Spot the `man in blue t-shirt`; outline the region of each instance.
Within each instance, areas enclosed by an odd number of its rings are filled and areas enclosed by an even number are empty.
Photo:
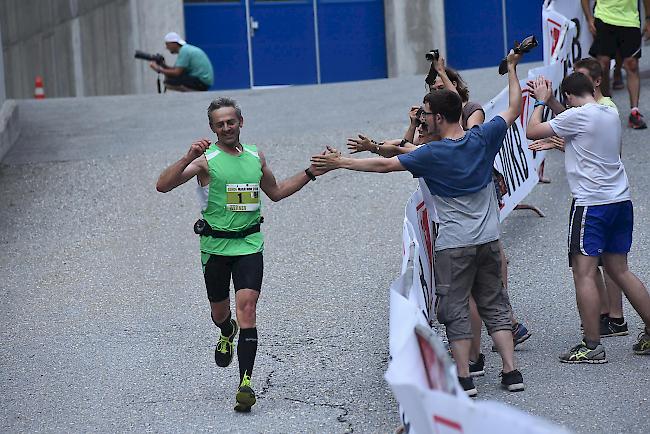
[[[150,62],[150,67],[157,72],[165,75],[165,86],[167,90],[186,91],[206,91],[213,83],[213,69],[210,60],[204,51],[199,48],[188,43],[184,40],[175,32],[170,32],[164,37],[166,48],[173,54],[178,54],[176,61],[173,67],[169,67],[165,65],[160,65],[154,62]]]
[[[415,177],[424,179],[431,192],[440,222],[439,234],[435,248],[436,312],[439,322],[444,324],[456,364],[460,383],[469,396],[475,396],[477,392],[469,372],[469,357],[472,334],[469,318],[469,294],[473,295],[482,318],[500,353],[503,364],[502,386],[510,391],[524,390],[522,374],[515,368],[509,302],[502,281],[498,243],[499,235],[498,207],[492,177],[493,163],[509,127],[520,115],[522,104],[521,90],[515,67],[522,56],[512,53],[508,54],[509,108],[488,122],[464,131],[460,123],[462,103],[457,93],[447,90],[436,90],[425,96],[422,108],[428,134],[440,135],[441,140],[428,143],[409,153],[390,158],[355,159],[343,157],[331,148],[329,153],[312,157],[313,165],[328,170],[339,168],[369,172],[409,171]]]

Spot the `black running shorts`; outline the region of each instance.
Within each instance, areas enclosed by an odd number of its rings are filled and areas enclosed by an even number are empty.
[[[594,57],[601,56],[606,56],[612,59],[616,57],[617,50],[619,51],[623,59],[632,57],[641,58],[641,40],[642,40],[640,28],[634,27],[626,27],[611,25],[604,22],[597,18],[595,20],[596,32],[596,36],[590,49],[589,54]]]
[[[202,262],[205,282],[208,298],[210,302],[219,302],[229,298],[231,277],[236,292],[240,289],[251,289],[260,292],[263,275],[263,256],[262,251],[254,254],[237,256],[225,256],[202,253]]]

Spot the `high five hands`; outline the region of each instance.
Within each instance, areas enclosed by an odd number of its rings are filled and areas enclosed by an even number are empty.
[[[341,152],[329,146],[326,146],[327,151],[324,151],[320,154],[311,157],[311,165],[318,171],[324,173],[331,170],[336,169],[340,167],[341,159]]]

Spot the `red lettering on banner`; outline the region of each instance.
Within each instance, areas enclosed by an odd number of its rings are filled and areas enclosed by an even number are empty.
[[[433,263],[433,243],[432,243],[430,226],[431,222],[428,216],[428,211],[425,206],[425,202],[421,202],[421,203],[417,205],[416,209],[420,218],[420,224],[422,232],[424,235],[425,246],[428,259],[428,263],[431,269],[430,272],[429,281],[432,282],[433,280],[433,270],[431,266]],[[422,212],[418,212],[423,208],[424,208]]]
[[[522,106],[520,118],[520,122],[521,126],[525,129],[528,118],[528,101],[530,97],[530,90],[527,88],[522,90]]]
[[[449,419],[437,415],[433,415],[433,419],[437,434],[440,434],[448,432],[461,433],[463,432],[462,426],[458,423]]]
[[[561,25],[555,21],[549,18],[548,17],[547,21],[554,26],[549,25],[550,36],[552,43],[550,53],[554,52],[559,40]]]

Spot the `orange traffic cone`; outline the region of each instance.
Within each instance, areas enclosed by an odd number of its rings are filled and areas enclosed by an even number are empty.
[[[41,76],[36,76],[35,81],[34,98],[37,99],[43,99],[45,98],[45,94],[43,84],[43,80]]]

